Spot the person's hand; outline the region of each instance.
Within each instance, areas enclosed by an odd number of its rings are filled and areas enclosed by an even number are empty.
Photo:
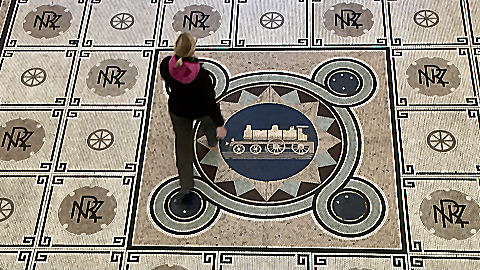
[[[226,134],[227,136],[227,131],[225,127],[223,126],[221,126],[216,128],[216,135],[217,139],[221,139],[225,138]]]

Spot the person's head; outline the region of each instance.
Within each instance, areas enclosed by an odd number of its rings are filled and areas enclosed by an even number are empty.
[[[195,40],[191,34],[187,32],[182,32],[178,37],[175,43],[174,49],[175,55],[179,58],[176,65],[178,67],[183,65],[182,57],[183,58],[188,57],[192,57],[195,51],[195,44],[196,44]]]

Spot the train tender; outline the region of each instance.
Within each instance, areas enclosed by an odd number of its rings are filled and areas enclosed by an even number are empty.
[[[275,155],[280,155],[289,149],[297,155],[313,155],[314,151],[314,141],[308,141],[308,136],[302,131],[310,127],[301,125],[293,126],[286,130],[279,129],[278,125],[272,125],[271,129],[267,130],[261,130],[263,129],[256,130],[252,129],[251,125],[247,125],[243,132],[243,140],[239,141],[236,141],[232,138],[228,145],[232,152],[238,155],[244,154],[247,151],[252,154],[257,155],[263,152]]]

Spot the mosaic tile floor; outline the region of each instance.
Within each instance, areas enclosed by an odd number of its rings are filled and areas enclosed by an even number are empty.
[[[479,102],[480,0],[203,0],[2,0],[0,8],[1,27],[0,50],[0,270],[66,269],[231,270],[321,270],[480,269],[480,107]],[[197,55],[212,75],[217,99],[225,118],[228,135],[215,150],[210,148],[197,122],[194,128],[195,208],[183,210],[176,202],[179,185],[175,164],[173,131],[167,110],[168,89],[158,74],[159,61],[172,53],[174,40],[180,31],[190,31],[198,40]]]

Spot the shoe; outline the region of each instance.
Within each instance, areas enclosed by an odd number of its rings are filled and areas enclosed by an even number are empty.
[[[193,191],[192,193],[191,191],[183,195],[181,199],[181,203],[184,205],[191,205],[193,201],[194,197]]]

